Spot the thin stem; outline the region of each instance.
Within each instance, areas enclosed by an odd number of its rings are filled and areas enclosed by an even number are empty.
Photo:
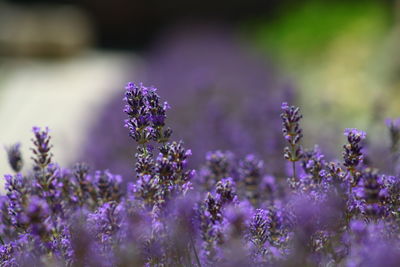
[[[190,236],[190,242],[192,246],[196,260],[197,263],[199,267],[201,267],[201,264],[196,250],[191,234]]]
[[[188,247],[185,252],[186,258],[188,265],[191,265],[192,263],[192,259],[191,254],[190,247]]]
[[[294,161],[292,161],[292,165],[293,179],[296,179],[296,162]]]

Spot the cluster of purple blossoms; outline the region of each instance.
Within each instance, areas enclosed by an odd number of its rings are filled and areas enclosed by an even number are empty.
[[[358,174],[357,173],[357,169],[356,169],[359,164],[363,162],[364,157],[362,153],[362,147],[361,143],[366,137],[366,133],[362,131],[352,128],[354,129],[346,129],[345,132],[345,136],[347,136],[347,139],[348,143],[342,147],[344,148],[343,155],[344,163],[343,165],[350,171],[353,176]]]
[[[107,170],[92,171],[86,163],[78,163],[71,169],[60,168],[52,159],[49,129],[33,128],[33,170],[21,173],[22,157],[17,145],[8,150],[9,161],[16,174],[5,176],[5,194],[0,197],[0,266],[246,266],[398,266],[400,259],[400,180],[398,176],[384,174],[363,161],[363,141],[366,137],[364,132],[354,129],[347,129],[342,161],[328,161],[317,145],[310,149],[303,149],[299,142],[302,136],[300,121],[302,117],[298,108],[284,103],[282,107],[283,134],[288,144],[284,151],[285,158],[299,166],[296,172],[288,170],[285,176],[272,176],[266,163],[253,154],[242,157],[228,151],[212,151],[206,154],[205,163],[195,172],[188,163],[193,152],[185,148],[182,141],[172,141],[172,130],[166,126],[168,104],[162,103],[155,89],[129,83],[125,92],[125,112],[128,117],[125,122],[130,136],[137,146],[131,180],[125,190],[122,186],[122,177]]]
[[[164,130],[166,115],[166,110],[170,108],[169,104],[167,102],[161,103],[159,97],[156,93],[156,88],[149,87],[145,87],[141,84],[138,86],[132,83],[127,84],[124,100],[126,103],[124,110],[125,113],[128,114],[129,118],[125,120],[125,125],[129,130],[130,136],[139,144],[145,144],[153,140],[160,143],[167,142],[172,132],[168,128]]]

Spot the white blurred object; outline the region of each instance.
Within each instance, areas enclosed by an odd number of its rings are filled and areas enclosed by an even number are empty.
[[[121,99],[123,94],[123,88],[128,78],[134,71],[135,58],[130,54],[108,54],[97,52],[91,52],[79,57],[60,61],[26,60],[1,60],[4,64],[0,65],[0,123],[1,127],[0,136],[0,146],[21,142],[24,159],[24,166],[23,173],[29,170],[32,161],[30,158],[32,154],[29,148],[32,147],[32,126],[49,126],[52,138],[54,161],[64,166],[74,163],[77,155],[94,118],[100,111],[105,103],[116,94],[121,93]],[[6,152],[1,146],[0,161],[0,174],[13,173],[8,164]],[[0,184],[4,183],[3,179],[0,179]]]

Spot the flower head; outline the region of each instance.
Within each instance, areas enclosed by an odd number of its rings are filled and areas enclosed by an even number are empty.
[[[283,102],[281,107],[282,109],[281,117],[282,121],[282,131],[283,135],[289,146],[285,147],[285,155],[284,153],[285,158],[293,162],[299,160],[301,156],[301,147],[298,145],[302,137],[303,137],[302,130],[299,123],[302,117],[300,113],[300,109],[294,106],[290,106],[285,102]]]
[[[126,104],[124,110],[128,117],[125,121],[125,125],[129,130],[130,135],[134,140],[140,144],[144,144],[149,142],[152,140],[161,143],[167,142],[172,133],[172,131],[168,128],[164,129],[166,116],[166,110],[170,108],[167,102],[161,103],[159,95],[156,92],[156,88],[143,86],[142,84],[136,85],[130,82],[125,88],[126,90],[124,100]]]
[[[6,148],[8,159],[10,165],[15,172],[19,172],[22,168],[23,166],[23,162],[22,155],[20,149],[20,144],[18,143]]]
[[[34,134],[34,138],[32,140],[34,147],[32,150],[35,156],[33,160],[35,164],[35,168],[38,170],[43,169],[48,165],[51,163],[52,153],[51,155],[50,150],[52,147],[50,144],[49,128],[47,127],[43,130],[39,127],[34,126],[32,130]]]
[[[348,143],[347,144],[343,146],[344,150],[343,154],[344,162],[344,166],[346,166],[349,170],[353,171],[363,160],[362,147],[361,143],[366,137],[366,133],[362,131],[352,128],[350,129],[346,129],[344,133],[344,134],[347,138]]]

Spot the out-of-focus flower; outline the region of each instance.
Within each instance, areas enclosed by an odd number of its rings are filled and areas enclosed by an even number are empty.
[[[366,138],[366,133],[362,131],[353,128],[351,129],[346,129],[344,134],[347,138],[348,143],[342,147],[344,148],[343,155],[344,165],[352,175],[351,186],[355,186],[357,184],[360,174],[360,173],[357,169],[358,165],[363,162],[364,157],[362,151],[362,146],[361,141]]]
[[[6,148],[9,163],[12,168],[15,172],[18,172],[22,170],[23,164],[22,154],[20,150],[20,144],[18,143]]]

